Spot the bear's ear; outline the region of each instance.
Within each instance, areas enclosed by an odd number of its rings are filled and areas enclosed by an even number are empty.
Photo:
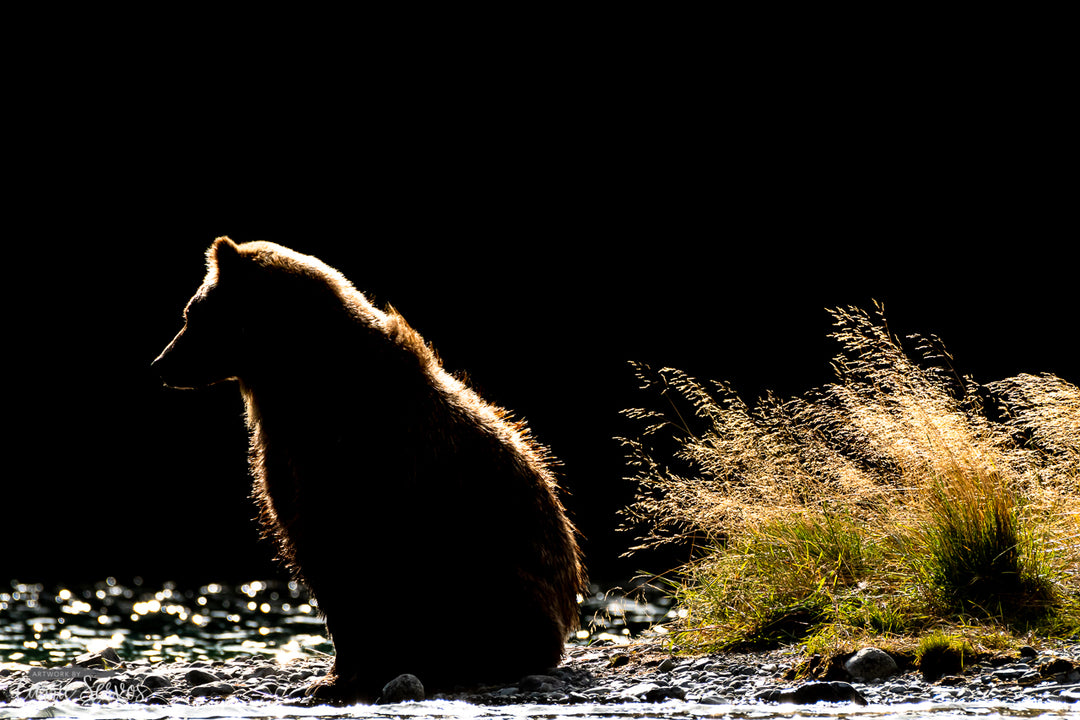
[[[239,246],[225,235],[216,239],[207,252],[207,260],[210,267],[220,270],[223,265],[226,266],[234,265],[240,258]]]

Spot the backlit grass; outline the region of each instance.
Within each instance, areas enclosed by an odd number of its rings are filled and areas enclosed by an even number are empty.
[[[639,548],[675,541],[695,543],[697,558],[679,570],[676,583],[683,619],[673,630],[678,646],[707,648],[774,645],[799,641],[813,648],[892,638],[901,643],[933,628],[980,628],[974,635],[1023,634],[1070,635],[1080,628],[1080,389],[1052,375],[1022,375],[981,385],[956,373],[940,340],[914,336],[903,342],[889,331],[882,308],[870,313],[854,308],[834,310],[835,382],[795,398],[764,397],[751,407],[723,383],[704,384],[678,370],[635,367],[643,388],[654,399],[651,407],[626,411],[640,426],[639,436],[623,440],[639,493],[624,513],[624,526],[642,539]]]

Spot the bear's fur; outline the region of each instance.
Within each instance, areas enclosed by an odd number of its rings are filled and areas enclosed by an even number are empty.
[[[548,455],[524,429],[445,371],[429,346],[393,309],[378,310],[337,271],[318,260],[266,241],[238,244],[222,236],[207,251],[208,273],[184,311],[185,325],[152,365],[169,387],[198,387],[230,379],[238,382],[246,408],[254,496],[265,532],[276,543],[280,558],[316,597],[337,654],[331,672],[309,691],[329,701],[373,701],[385,682],[404,672],[417,675],[429,690],[515,679],[556,666],[578,618],[577,595],[586,581],[574,529],[560,502]]]

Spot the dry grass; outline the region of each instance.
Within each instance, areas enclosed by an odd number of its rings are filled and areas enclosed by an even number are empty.
[[[683,568],[678,592],[685,617],[678,636],[683,643],[711,645],[770,644],[810,636],[834,642],[865,633],[904,635],[944,623],[998,623],[1016,631],[1075,632],[1080,623],[1080,390],[1057,377],[1023,375],[984,385],[954,372],[951,358],[937,338],[910,337],[917,359],[911,359],[878,306],[873,314],[854,308],[832,310],[840,352],[833,362],[837,381],[803,396],[786,400],[768,395],[751,408],[724,383],[702,384],[678,370],[636,367],[643,389],[656,397],[656,407],[626,411],[642,427],[638,438],[623,440],[639,493],[624,513],[624,527],[638,533],[642,547],[691,538],[704,550],[700,559]]]

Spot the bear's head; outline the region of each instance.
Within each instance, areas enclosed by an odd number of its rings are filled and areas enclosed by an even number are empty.
[[[242,345],[247,331],[240,310],[243,301],[234,296],[240,288],[218,282],[229,273],[231,265],[239,266],[240,254],[238,246],[226,237],[216,239],[207,252],[208,272],[202,284],[187,304],[183,312],[184,326],[153,362],[152,366],[166,385],[177,388],[189,388],[202,387],[237,377]]]
[[[271,243],[261,242],[238,244],[226,237],[219,237],[207,251],[207,275],[184,309],[184,326],[151,365],[168,387],[197,388],[228,380],[247,380],[249,372],[269,372],[297,363],[302,353],[315,351],[313,344],[333,335],[325,332],[327,324],[341,317],[343,308],[356,307],[358,295],[341,275],[318,260]]]

